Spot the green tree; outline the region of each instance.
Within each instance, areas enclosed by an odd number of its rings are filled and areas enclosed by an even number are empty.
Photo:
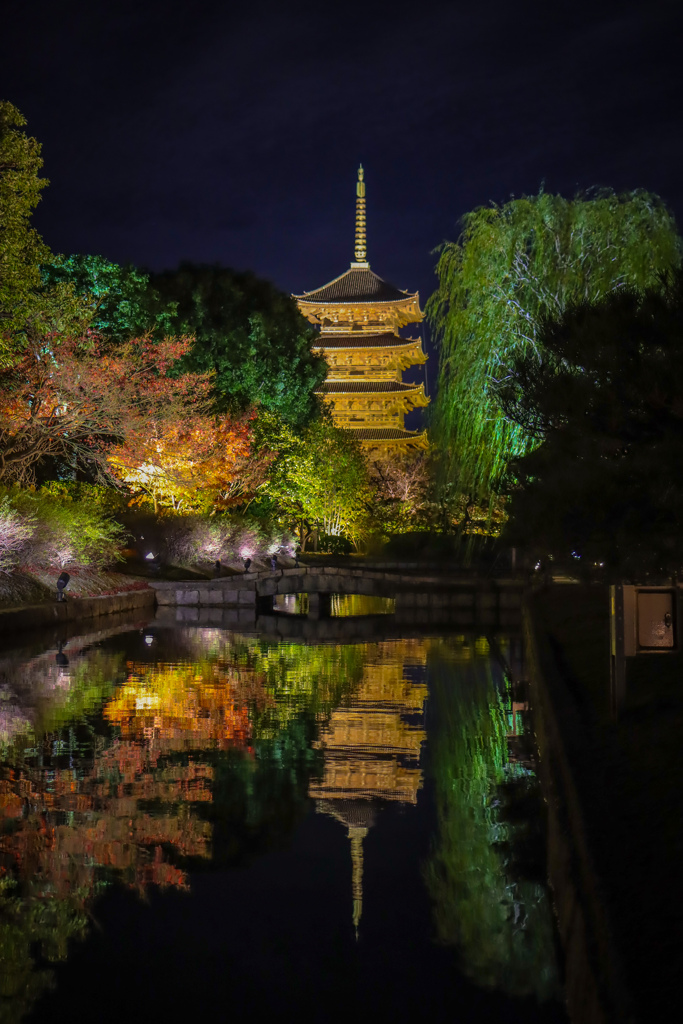
[[[642,191],[619,194],[607,190],[570,200],[542,192],[497,206],[477,209],[463,217],[460,240],[443,244],[437,267],[439,286],[427,303],[427,313],[441,347],[439,392],[433,410],[432,435],[442,455],[446,478],[475,500],[487,500],[500,483],[509,459],[523,454],[534,442],[522,425],[508,420],[496,401],[495,388],[517,355],[540,352],[539,326],[545,315],[559,316],[574,301],[598,301],[612,292],[626,287],[641,290],[657,287],[661,274],[680,264],[681,247],[673,217],[658,196]]]
[[[164,303],[150,283],[149,275],[132,265],[118,265],[101,256],[73,254],[67,257],[59,256],[40,268],[43,285],[52,286],[63,284],[72,285],[75,293],[84,300],[90,312],[92,330],[115,345],[150,333],[159,340],[174,333],[173,320],[176,309],[175,303]]]
[[[662,292],[658,290],[618,292],[593,305],[586,303],[571,308],[557,321],[546,320],[540,332],[541,358],[530,352],[516,360],[500,396],[508,418],[539,445],[514,465],[516,481],[510,504],[509,538],[546,555],[575,560],[581,565],[603,564],[607,571],[629,575],[669,573],[683,566],[683,485],[680,472],[683,453],[683,277],[680,271]]]
[[[65,282],[45,287],[41,280],[40,265],[52,259],[51,253],[36,230],[31,225],[31,216],[48,181],[38,175],[43,165],[40,144],[21,129],[27,123],[17,108],[7,101],[0,101],[0,368],[12,365],[17,354],[27,343],[57,329],[81,332],[87,322],[87,310],[77,298],[71,285]]]
[[[317,338],[316,332],[301,314],[292,298],[249,272],[239,273],[227,268],[184,264],[179,269],[152,276],[152,284],[164,302],[177,305],[173,333],[195,335],[196,342],[185,364],[191,371],[215,371],[215,386],[219,411],[242,410],[254,405],[278,415],[286,423],[298,429],[314,417],[319,406],[314,392],[326,376],[326,365],[322,357],[313,354],[312,347]]]
[[[302,550],[314,529],[327,536],[344,537],[357,544],[368,530],[371,495],[367,466],[359,442],[351,432],[337,428],[326,415],[321,415],[300,433],[270,417],[262,417],[257,421],[256,429],[260,444],[277,454],[262,492],[276,504],[279,515],[289,518],[299,533]]]
[[[39,263],[49,257],[49,250],[36,230],[31,227],[30,218],[48,181],[38,176],[43,164],[40,144],[21,130],[26,123],[25,119],[13,105],[6,101],[0,101],[0,322],[5,352],[16,344],[17,336],[24,332],[34,312],[34,295],[40,284]]]

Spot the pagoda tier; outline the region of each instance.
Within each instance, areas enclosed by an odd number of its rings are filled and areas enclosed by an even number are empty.
[[[329,369],[327,378],[319,392],[331,410],[335,424],[355,433],[367,451],[403,451],[427,446],[426,432],[407,431],[404,426],[404,415],[412,409],[429,404],[423,385],[403,383],[402,372],[412,366],[423,364],[427,358],[418,339],[405,339],[398,334],[399,329],[423,319],[418,294],[398,289],[372,272],[366,260],[365,225],[365,185],[360,167],[357,188],[355,260],[347,271],[319,288],[294,296],[303,314],[321,329],[316,348],[325,356]]]
[[[418,294],[399,290],[372,272],[369,267],[362,269],[351,269],[320,288],[295,297],[302,312],[312,322],[320,325],[324,333],[347,332],[350,328],[371,331],[395,329],[423,319]]]
[[[369,379],[367,371],[372,371],[372,380],[401,380],[402,371],[414,365],[423,364],[427,359],[419,339],[405,339],[393,333],[371,334],[362,332],[333,335],[321,331],[319,348],[324,354],[330,369],[328,379],[337,381],[348,378]]]
[[[405,414],[415,407],[428,405],[422,384],[416,385],[407,384],[393,380],[359,380],[331,381],[329,377],[319,392],[331,410],[336,423],[347,429],[385,429],[390,421],[394,428],[404,432],[403,422]]]

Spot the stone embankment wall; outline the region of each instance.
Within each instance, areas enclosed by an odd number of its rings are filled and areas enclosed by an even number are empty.
[[[0,610],[0,635],[8,636],[17,631],[42,627],[64,622],[93,618],[116,613],[145,609],[152,613],[155,605],[155,591],[151,588],[128,591],[120,594],[80,598],[69,597],[64,601],[13,609]]]
[[[577,766],[590,761],[590,753],[585,747],[581,722],[573,698],[560,674],[548,640],[535,625],[532,604],[524,609],[524,637],[535,732],[540,758],[540,778],[548,808],[548,875],[553,892],[559,932],[564,955],[567,1007],[571,1024],[633,1024],[636,1018],[624,972],[615,942],[591,848],[591,843],[575,778]]]

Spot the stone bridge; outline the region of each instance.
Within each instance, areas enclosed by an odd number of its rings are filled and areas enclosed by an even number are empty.
[[[304,618],[274,611],[275,595],[306,593],[310,596],[308,619],[327,619],[330,611],[330,594],[355,594],[394,598],[396,620],[426,624],[439,621],[466,626],[517,626],[520,621],[523,586],[520,580],[500,579],[479,579],[470,575],[421,574],[365,568],[302,566],[225,577],[212,580],[196,580],[184,582],[153,581],[158,606],[176,606],[176,622],[230,622],[235,619],[244,625],[249,620],[272,618],[269,631],[286,635],[307,633],[305,627],[278,621]],[[220,609],[237,609],[239,614],[223,614]]]

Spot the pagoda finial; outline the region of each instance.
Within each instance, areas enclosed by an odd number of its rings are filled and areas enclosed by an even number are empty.
[[[355,235],[355,263],[352,263],[352,267],[365,268],[369,266],[367,262],[366,231],[365,193],[364,170],[361,163],[358,170],[358,178],[356,188],[356,212]]]
[[[353,922],[356,940],[359,938],[359,926],[362,915],[363,903],[363,840],[369,831],[367,827],[349,826],[348,833],[351,843],[353,912]]]

